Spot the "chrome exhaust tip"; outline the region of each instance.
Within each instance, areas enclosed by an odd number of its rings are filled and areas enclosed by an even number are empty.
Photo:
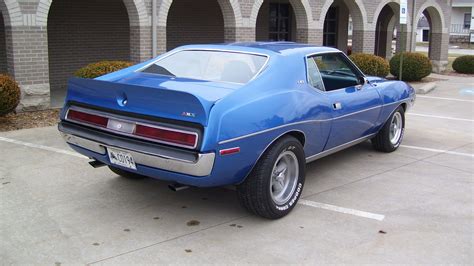
[[[189,186],[187,185],[185,185],[177,183],[171,183],[173,184],[169,184],[168,187],[171,190],[176,192],[179,191],[184,190],[189,188]]]

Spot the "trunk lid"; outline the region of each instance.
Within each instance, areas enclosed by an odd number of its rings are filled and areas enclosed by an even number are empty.
[[[69,80],[66,102],[73,103],[75,102],[87,105],[124,112],[136,113],[136,114],[197,123],[207,126],[210,111],[215,102],[232,92],[240,86],[240,84],[232,84],[176,78],[144,73],[133,73],[123,78],[113,81],[109,81],[74,78]]]

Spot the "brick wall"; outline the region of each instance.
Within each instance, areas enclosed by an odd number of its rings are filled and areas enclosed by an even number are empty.
[[[168,14],[167,25],[167,49],[170,50],[181,45],[193,43],[220,43],[224,42],[224,21],[221,9],[217,1],[215,0],[175,0],[171,6]]]
[[[3,18],[3,17],[0,13],[0,73],[6,73],[7,71],[7,62],[6,47],[5,28]]]
[[[49,12],[48,19],[48,42],[50,78],[50,85],[52,93],[64,90],[68,79],[78,69],[90,63],[102,60],[130,60],[130,29],[128,15],[126,8],[121,0],[103,0],[99,1],[91,0],[63,0],[61,1],[54,1]]]

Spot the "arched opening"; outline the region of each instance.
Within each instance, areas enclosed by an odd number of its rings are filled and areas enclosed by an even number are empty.
[[[443,56],[443,48],[442,50],[443,40],[442,23],[441,16],[437,9],[433,7],[429,7],[424,9],[420,15],[417,23],[416,42],[419,43],[423,43],[423,45],[417,46],[417,51],[422,52],[427,52],[428,57],[432,60],[439,61]]]
[[[360,9],[354,1],[346,0],[335,0],[331,5],[327,11],[325,17],[323,31],[323,45],[336,48],[349,53],[355,48],[354,46],[361,46],[362,42],[357,39],[363,38],[363,28],[362,15]],[[362,50],[360,47],[356,49]]]
[[[188,44],[207,43],[221,43],[225,41],[224,17],[219,4],[217,0],[202,0],[198,1],[192,0],[174,0],[169,10],[166,24],[167,28],[166,32],[167,50],[170,50],[182,45]]]
[[[6,73],[8,72],[7,61],[6,42],[5,24],[3,16],[3,15],[0,11],[0,73]]]
[[[375,40],[374,51],[375,55],[386,58],[390,58],[393,54],[396,47],[395,38],[395,30],[398,24],[398,15],[399,5],[396,3],[391,3],[384,6],[380,12],[377,19],[376,25]]]
[[[256,25],[256,41],[296,41],[297,35],[297,27],[296,16],[290,2],[283,0],[265,0],[261,6],[258,13]]]
[[[62,0],[53,2],[49,10],[47,23],[48,35],[49,73],[51,96],[51,106],[60,106],[64,99],[68,77],[72,77],[75,71],[87,64],[103,60],[130,60],[130,34],[129,17],[125,6],[122,0],[103,0],[99,1],[91,0]]]

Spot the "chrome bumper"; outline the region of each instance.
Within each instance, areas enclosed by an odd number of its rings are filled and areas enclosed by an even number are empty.
[[[179,158],[156,153],[145,153],[138,151],[113,146],[103,143],[91,140],[63,132],[62,135],[66,142],[72,145],[80,147],[102,155],[107,153],[106,149],[111,148],[124,151],[131,154],[137,164],[154,168],[195,176],[205,176],[210,175],[213,167],[215,157],[215,153],[198,154],[194,160]]]

